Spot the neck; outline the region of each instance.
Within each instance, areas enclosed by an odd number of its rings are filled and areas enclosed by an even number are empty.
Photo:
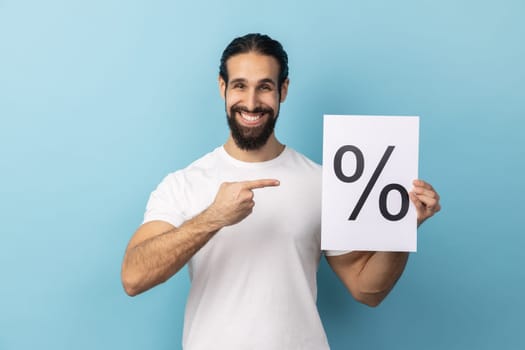
[[[284,150],[285,146],[278,141],[273,134],[272,134],[264,146],[256,150],[244,150],[238,147],[230,134],[230,136],[224,145],[224,149],[229,155],[238,160],[246,162],[261,162],[270,160],[275,158],[280,155],[283,150]]]

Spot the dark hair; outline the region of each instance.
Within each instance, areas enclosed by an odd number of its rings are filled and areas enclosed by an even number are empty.
[[[257,33],[252,33],[236,38],[227,46],[223,52],[220,62],[219,74],[224,81],[228,84],[228,73],[226,65],[228,59],[234,55],[252,52],[274,57],[278,62],[280,66],[280,70],[278,80],[278,85],[279,89],[288,76],[288,57],[282,45],[277,41],[269,37],[269,36]]]

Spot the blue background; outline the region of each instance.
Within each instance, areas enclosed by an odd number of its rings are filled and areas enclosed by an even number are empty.
[[[120,284],[120,264],[128,239],[140,223],[149,194],[166,174],[183,166],[225,141],[228,132],[217,84],[219,54],[232,38],[248,32],[266,32],[283,43],[290,57],[290,93],[281,111],[277,134],[281,140],[321,163],[323,114],[421,115],[420,176],[434,184],[441,194],[443,210],[419,230],[418,253],[412,254],[404,275],[388,298],[375,310],[355,303],[323,261],[319,274],[319,306],[332,349],[524,349],[525,276],[522,252],[525,242],[522,226],[524,183],[525,22],[524,1],[386,0],[352,1],[133,1],[0,0],[0,349],[176,349],[180,347],[184,305],[189,283],[186,270],[166,283],[136,298],[126,297]]]

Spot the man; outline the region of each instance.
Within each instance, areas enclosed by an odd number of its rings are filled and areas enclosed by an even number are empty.
[[[278,141],[273,131],[279,112],[280,103],[286,99],[289,85],[287,56],[280,43],[264,35],[250,34],[233,40],[223,53],[220,66],[219,87],[225,102],[227,118],[231,133],[226,143],[184,169],[168,175],[150,196],[144,221],[131,239],[126,251],[122,267],[122,281],[128,295],[136,295],[166,281],[187,263],[192,283],[186,307],[183,345],[185,349],[329,349],[316,306],[316,274],[320,259],[321,167]],[[409,253],[395,252],[356,252],[323,252],[329,264],[355,298],[368,305],[375,306],[385,298],[403,272]],[[439,197],[430,184],[416,179],[410,196],[417,210],[418,224],[440,210]]]

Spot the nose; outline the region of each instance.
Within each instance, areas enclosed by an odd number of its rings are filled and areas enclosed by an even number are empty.
[[[249,89],[246,96],[246,107],[251,111],[253,111],[257,106],[257,94],[255,89]]]

